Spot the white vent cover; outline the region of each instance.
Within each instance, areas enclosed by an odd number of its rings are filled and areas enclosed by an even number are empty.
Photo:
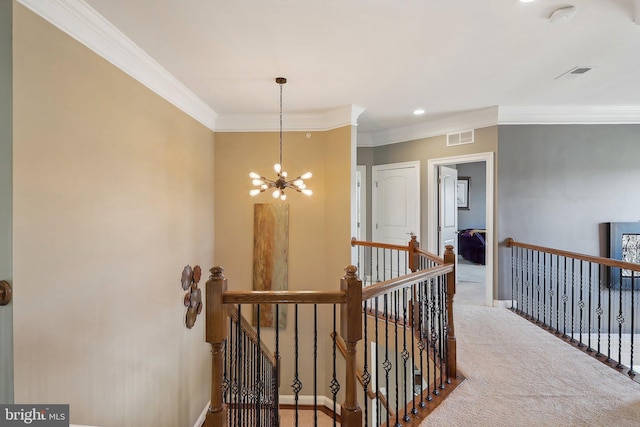
[[[447,146],[454,146],[466,144],[474,143],[474,129],[457,132],[447,134]]]

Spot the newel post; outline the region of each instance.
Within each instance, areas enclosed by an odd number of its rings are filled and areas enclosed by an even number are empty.
[[[212,350],[211,403],[204,424],[205,427],[219,427],[226,426],[227,416],[227,407],[223,402],[222,387],[224,367],[224,357],[223,348],[227,335],[228,326],[227,325],[228,319],[223,302],[223,295],[227,288],[227,279],[223,276],[223,267],[214,267],[210,269],[211,275],[206,284],[206,327],[205,331],[206,341],[211,344]]]
[[[456,338],[455,334],[453,308],[454,298],[456,291],[456,276],[455,272],[456,264],[456,254],[454,253],[452,245],[447,245],[445,248],[444,260],[446,264],[453,264],[454,268],[453,271],[447,274],[447,315],[448,321],[447,344],[448,348],[447,359],[448,378],[457,378]]]
[[[340,286],[341,290],[346,291],[347,295],[346,303],[341,305],[340,310],[340,333],[346,344],[346,375],[345,400],[341,406],[341,413],[342,425],[348,427],[362,427],[362,412],[357,400],[357,389],[356,346],[358,341],[362,339],[362,281],[358,279],[356,274],[357,269],[354,265],[350,265],[345,268],[346,275],[341,280]]]
[[[412,234],[410,242],[408,243],[408,247],[409,269],[413,272],[418,271],[419,267],[419,256],[417,252],[419,245],[416,235]]]

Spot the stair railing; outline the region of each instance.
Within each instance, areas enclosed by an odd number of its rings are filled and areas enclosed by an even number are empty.
[[[370,280],[366,287],[357,274],[357,266],[347,266],[338,291],[229,291],[222,267],[215,267],[206,285],[206,339],[212,346],[212,375],[211,402],[204,426],[247,425],[279,425],[283,380],[292,371],[293,407],[297,426],[303,390],[307,390],[311,382],[313,402],[305,402],[313,407],[316,421],[318,408],[328,403],[316,400],[330,389],[334,423],[346,426],[390,425],[394,415],[397,426],[423,417],[428,402],[447,394],[446,385],[456,381],[455,338],[453,323],[453,298],[455,291],[455,256],[450,248],[443,259],[420,250],[414,236],[407,246],[400,246],[403,255],[392,253],[373,261],[381,273],[376,276],[376,283]],[[243,317],[243,306],[252,305],[259,308],[263,304],[275,304],[277,317],[278,305],[285,304],[293,308],[293,344],[282,352],[278,317],[268,331],[252,325]],[[386,342],[378,347],[375,362],[382,366],[383,374],[376,368],[378,384],[384,377],[386,394],[382,393],[380,386],[371,391],[373,355],[367,347],[374,341],[381,340],[380,329],[385,329]],[[322,389],[323,378],[318,378],[318,358],[321,351],[332,352],[331,366],[326,373],[326,389]],[[328,317],[330,342],[324,342],[318,332],[319,319]],[[313,360],[313,381],[310,373],[298,366],[300,359]],[[377,417],[369,412],[369,400],[384,403],[376,404]],[[336,367],[338,348],[344,355],[344,366]],[[366,243],[373,253],[390,249]],[[267,335],[274,340],[274,345],[263,344]],[[312,351],[303,349],[305,339],[308,345],[313,340]],[[416,365],[418,369],[419,393],[415,387]],[[283,356],[287,359],[287,373],[283,372]],[[394,355],[390,357],[390,337],[393,342]],[[364,243],[352,240],[354,247]],[[369,322],[376,331],[369,333]],[[340,396],[343,404],[335,406]],[[394,405],[387,402],[393,395]],[[382,346],[386,354],[382,361]]]
[[[505,242],[511,249],[511,274],[512,310],[553,333],[578,348],[637,380],[634,366],[636,358],[635,344],[639,331],[640,311],[637,306],[640,301],[640,265],[612,259],[571,252],[519,242],[509,237]]]

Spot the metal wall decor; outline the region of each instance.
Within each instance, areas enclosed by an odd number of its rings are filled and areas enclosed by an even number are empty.
[[[184,297],[184,304],[187,309],[185,317],[185,324],[190,330],[194,325],[198,316],[202,310],[202,304],[201,289],[197,287],[201,277],[201,268],[197,265],[192,269],[190,265],[188,265],[183,268],[181,280],[182,288],[187,291]]]

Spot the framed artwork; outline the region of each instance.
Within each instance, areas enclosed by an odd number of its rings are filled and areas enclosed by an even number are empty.
[[[610,258],[636,264],[640,264],[640,222],[618,222],[614,223],[610,223],[610,232],[609,236],[610,252],[609,254]],[[631,270],[615,268],[610,268],[610,286],[615,289],[632,289],[632,278],[635,277],[635,288],[640,287],[640,272],[635,272]]]
[[[470,177],[459,177],[457,181],[457,205],[458,209],[469,210],[470,208],[469,199]]]

